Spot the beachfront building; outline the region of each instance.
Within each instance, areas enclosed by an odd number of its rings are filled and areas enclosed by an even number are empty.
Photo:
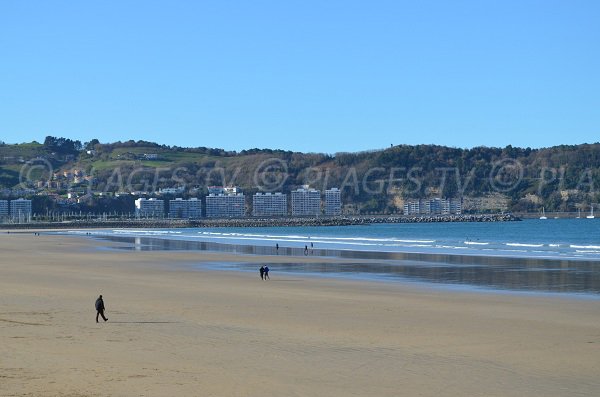
[[[287,196],[281,193],[274,193],[276,194],[268,193],[265,194],[261,193],[256,193],[253,197],[253,207],[252,216],[283,216],[287,214]]]
[[[9,217],[9,204],[8,200],[0,200],[0,221],[2,221]]]
[[[443,198],[430,198],[432,199],[410,200],[405,202],[404,207],[404,215],[439,215],[462,214],[462,200],[459,198],[441,199]]]
[[[430,199],[424,200],[424,214],[429,215],[437,215],[442,214],[442,202],[443,200],[439,198],[434,198]]]
[[[135,209],[136,217],[145,217],[160,218],[164,217],[164,200],[153,198],[145,199],[147,198],[139,198],[135,200]]]
[[[194,219],[201,218],[201,201],[196,198],[191,198],[187,200],[181,198],[177,198],[174,200],[169,200],[169,215],[171,218]]]
[[[332,188],[325,191],[325,215],[334,216],[341,215],[341,191],[337,188]]]
[[[460,198],[433,198],[431,199],[425,200],[424,210],[425,215],[440,215],[461,214],[462,210],[462,204]]]
[[[460,198],[452,198],[454,199],[450,199],[449,208],[450,213],[453,214],[462,214],[462,199]]]
[[[16,200],[11,200],[9,204],[10,213],[10,217],[13,221],[20,222],[28,222],[31,220],[32,208],[32,204],[31,200],[20,198]]]
[[[245,216],[245,197],[243,193],[235,193],[227,194],[221,193],[223,194],[209,194],[206,198],[206,216],[212,218],[237,218]]]
[[[292,216],[318,216],[321,212],[321,195],[319,190],[312,189],[306,186],[291,192]]]
[[[404,207],[404,215],[417,215],[421,213],[421,201],[419,200],[409,200],[405,202]]]

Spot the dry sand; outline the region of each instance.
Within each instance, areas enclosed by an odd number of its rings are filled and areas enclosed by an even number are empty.
[[[600,396],[600,300],[538,295],[461,292],[399,284],[348,281],[273,274],[271,282],[262,282],[256,274],[188,269],[185,264],[219,260],[258,261],[262,258],[187,252],[118,252],[94,248],[101,244],[77,237],[0,234],[0,396],[9,396],[411,396]],[[104,295],[109,322],[95,324],[94,301],[99,293]]]

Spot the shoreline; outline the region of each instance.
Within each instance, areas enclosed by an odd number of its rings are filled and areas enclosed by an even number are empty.
[[[311,249],[308,255],[304,255],[302,248],[281,247],[279,251],[270,246],[243,245],[149,237],[109,236],[80,236],[88,239],[122,244],[115,250],[131,250],[141,252],[180,252],[240,255],[239,263],[227,270],[242,270],[249,258],[259,258],[275,270],[298,275],[310,274],[335,278],[395,282],[416,282],[491,291],[570,294],[586,296],[593,298],[600,297],[600,277],[596,276],[600,262],[594,261],[538,258],[522,258],[494,256],[374,252],[326,249]],[[597,268],[589,273],[592,266]],[[548,269],[544,274],[540,269]]]
[[[281,255],[294,257],[300,259],[310,257],[336,258],[341,259],[417,261],[427,262],[471,264],[486,261],[487,265],[510,264],[517,264],[526,261],[533,263],[550,263],[561,265],[572,263],[588,263],[600,266],[600,260],[588,258],[572,257],[538,256],[529,256],[493,254],[473,253],[410,251],[395,251],[359,250],[336,248],[309,248],[309,255],[304,255],[304,248],[292,246],[280,246]],[[235,252],[255,255],[280,256],[279,252],[273,245],[249,244],[235,244],[210,241],[202,241],[172,238],[174,236],[130,236],[108,235],[79,235],[79,236],[95,239],[122,242],[139,246],[139,250],[146,251],[200,251]],[[68,232],[78,232],[75,228],[64,233],[64,230],[54,230],[58,234],[69,236],[76,236]],[[140,243],[135,242],[140,239]],[[106,229],[97,229],[101,231]]]

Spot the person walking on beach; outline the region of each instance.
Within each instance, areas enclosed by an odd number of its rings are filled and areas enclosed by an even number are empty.
[[[279,248],[279,244],[277,242],[276,244],[276,252],[278,253]]]
[[[265,280],[269,279],[270,281],[269,272],[269,268],[270,267],[266,266],[264,268],[264,280]]]
[[[97,311],[96,318],[96,323],[98,323],[98,317],[101,316],[104,321],[108,321],[108,318],[105,317],[104,312],[105,309],[104,302],[101,294],[98,299],[97,299],[95,303],[95,307]]]
[[[308,247],[309,246],[305,245],[304,254],[306,257],[308,254]]]
[[[259,270],[261,279],[265,280],[264,279],[265,269],[264,265],[262,266],[261,266]]]

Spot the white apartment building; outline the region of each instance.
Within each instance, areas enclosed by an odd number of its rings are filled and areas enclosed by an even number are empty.
[[[20,197],[19,199],[10,201],[9,206],[10,212],[10,216],[13,220],[21,222],[25,222],[30,221],[32,212],[32,204],[31,200],[24,199]]]
[[[135,200],[135,212],[137,217],[164,217],[164,200],[153,198],[148,199],[144,198],[139,198]]]
[[[442,214],[443,202],[447,201],[439,198],[431,198],[433,199],[424,200],[424,213],[428,215],[437,215]]]
[[[410,200],[405,202],[404,207],[404,214],[407,215],[416,215],[421,213],[420,206],[420,200]]]
[[[174,200],[169,200],[169,216],[172,218],[195,219],[201,218],[201,201],[196,198],[192,198],[187,200],[181,198],[177,198]]]
[[[265,194],[261,193],[256,193],[253,197],[253,207],[252,216],[283,216],[287,214],[287,196],[281,193],[274,193],[276,194],[268,193]]]
[[[7,218],[9,214],[9,204],[8,200],[0,200],[0,220]]]
[[[438,215],[461,214],[462,210],[462,200],[459,198],[444,199],[440,198],[430,198],[432,199],[410,200],[404,203],[404,215],[417,215],[421,214],[430,215]]]
[[[291,192],[292,216],[318,216],[321,212],[321,196],[320,191],[313,189],[307,187],[309,186],[304,186],[304,187]]]
[[[221,218],[245,217],[245,197],[243,193],[239,193],[237,194],[209,194],[206,198],[206,216],[208,217]]]
[[[325,215],[334,216],[341,215],[341,191],[337,188],[332,188],[325,191]]]
[[[454,198],[447,200],[448,202],[448,213],[453,214],[461,214],[462,212],[462,199],[458,198]]]

